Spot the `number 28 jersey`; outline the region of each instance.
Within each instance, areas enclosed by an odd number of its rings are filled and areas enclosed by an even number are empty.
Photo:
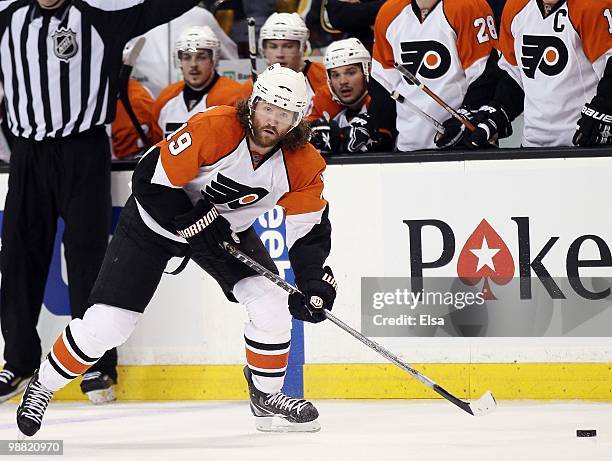
[[[390,92],[396,90],[424,112],[441,121],[449,117],[447,112],[431,98],[401,76],[394,63],[402,63],[413,74],[452,107],[461,107],[469,85],[483,73],[497,37],[492,11],[485,0],[442,0],[434,6],[425,19],[421,19],[419,10],[414,0],[389,0],[382,7],[377,16],[374,29],[375,41],[373,51],[372,76]],[[401,151],[435,148],[434,139],[435,132],[433,127],[414,114],[407,105],[398,103],[396,126],[398,132],[397,147]]]

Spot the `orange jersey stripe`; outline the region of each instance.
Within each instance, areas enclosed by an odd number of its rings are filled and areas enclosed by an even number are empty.
[[[477,61],[483,58],[488,58],[497,41],[497,34],[492,10],[485,0],[445,0],[443,4],[444,11],[449,22],[457,34],[456,46],[463,69],[467,69]]]
[[[393,69],[395,60],[393,50],[386,36],[386,32],[390,25],[395,19],[405,8],[411,4],[411,0],[387,0],[380,9],[375,20],[374,33],[374,42],[372,58],[382,65],[385,69]]]
[[[504,57],[511,65],[516,66],[518,65],[515,53],[514,42],[514,37],[511,31],[512,22],[518,13],[528,4],[530,0],[509,0],[504,7],[502,15],[500,32],[497,47]]]
[[[251,349],[246,348],[246,353],[247,363],[252,366],[257,368],[264,369],[278,369],[285,368],[288,363],[289,351],[283,354],[277,355],[267,355],[259,354],[250,350]]]
[[[568,0],[568,10],[571,21],[579,35],[581,39],[584,53],[592,64],[607,52],[612,49],[612,18],[609,19],[606,15],[606,10],[608,15],[612,15],[612,0]]]
[[[74,357],[68,349],[64,343],[62,335],[60,335],[54,344],[52,349],[55,356],[62,366],[72,373],[78,375],[83,373],[88,370],[92,366],[89,364],[84,364]]]

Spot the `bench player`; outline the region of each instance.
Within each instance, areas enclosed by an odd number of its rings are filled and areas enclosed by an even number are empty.
[[[274,431],[273,416],[284,418],[292,431],[314,431],[319,429],[318,412],[311,402],[286,396],[281,391],[287,366],[291,335],[292,317],[315,323],[325,319],[324,309],[331,309],[336,295],[336,284],[331,271],[324,263],[329,253],[331,228],[327,202],[322,198],[325,161],[309,142],[309,128],[302,118],[308,100],[304,75],[275,64],[259,76],[250,99],[234,107],[218,106],[195,116],[169,137],[149,150],[134,170],[133,192],[124,209],[90,298],[91,306],[82,318],[70,322],[29,383],[17,412],[17,422],[21,433],[31,437],[40,427],[44,413],[53,393],[81,374],[107,350],[127,341],[155,291],[170,257],[188,255],[220,284],[228,299],[245,305],[250,320],[245,327],[246,359],[245,376],[249,386],[252,410],[259,430]],[[219,243],[230,242],[275,273],[276,266],[252,227],[254,220],[277,204],[285,209],[289,258],[296,277],[297,285],[304,295],[287,293],[226,253]]]
[[[153,138],[156,143],[174,131],[194,115],[203,111],[208,107],[219,105],[234,105],[239,98],[242,86],[233,80],[219,75],[215,69],[219,54],[220,42],[209,26],[194,26],[186,29],[177,39],[174,52],[175,64],[182,72],[183,80],[169,86],[163,90],[153,105],[152,113],[153,123]]]
[[[268,65],[278,64],[304,74],[307,80],[308,103],[305,115],[309,115],[312,109],[312,99],[317,88],[325,84],[326,80],[326,74],[324,65],[303,58],[309,47],[309,31],[301,17],[296,13],[272,13],[260,29],[259,47]],[[252,92],[253,82],[249,80],[243,84],[242,95],[248,95]]]
[[[499,44],[503,55],[499,66],[505,71],[492,100],[477,113],[475,119],[479,129],[466,137],[466,144],[474,147],[486,145],[491,139],[507,137],[512,133],[510,122],[524,110],[524,127],[522,141],[523,147],[539,147],[612,145],[612,2],[608,0],[509,0],[503,10]]]
[[[313,100],[313,110],[309,117],[313,131],[311,142],[323,154],[355,152],[360,151],[362,147],[359,136],[361,126],[368,121],[367,110],[370,100],[367,87],[369,79],[371,66],[371,57],[369,52],[357,38],[350,38],[331,43],[328,47],[325,54],[325,67],[327,74],[327,84],[317,89]]]

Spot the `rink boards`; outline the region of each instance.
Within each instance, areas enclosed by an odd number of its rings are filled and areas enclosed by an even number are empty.
[[[333,313],[358,329],[361,323],[361,277],[409,277],[412,272],[409,221],[443,222],[452,230],[454,241],[453,257],[441,267],[426,270],[426,276],[457,277],[461,248],[484,219],[504,242],[514,262],[515,275],[519,276],[519,238],[516,217],[528,218],[532,261],[551,238],[556,238],[542,262],[553,277],[567,276],[569,250],[579,237],[595,236],[612,245],[612,185],[609,180],[612,158],[594,158],[456,161],[428,163],[397,163],[358,165],[330,165],[325,175],[333,232],[332,254],[329,259],[340,287]],[[120,350],[120,396],[127,399],[238,399],[247,397],[241,371],[244,355],[242,332],[246,316],[241,306],[228,303],[213,281],[192,262],[179,277],[165,276],[137,331]],[[500,398],[612,400],[612,338],[594,334],[585,326],[609,321],[606,309],[599,317],[591,318],[560,337],[461,337],[450,335],[380,338],[376,340],[460,396],[468,398],[490,389]],[[433,398],[429,391],[331,324],[295,326],[287,387],[310,398]],[[65,267],[58,257],[51,273],[39,328],[45,351],[66,322]],[[257,228],[280,268],[291,279],[284,242],[284,227],[278,212],[261,218]],[[579,260],[602,260],[601,267],[580,268],[580,273],[596,275],[604,280],[612,275],[604,253],[592,240],[580,246]],[[435,226],[422,229],[422,261],[435,261],[442,254],[444,242]],[[113,172],[113,201],[116,216],[128,196],[131,171]],[[80,398],[75,386],[63,391],[62,398]],[[7,174],[1,174],[1,194],[6,194]]]

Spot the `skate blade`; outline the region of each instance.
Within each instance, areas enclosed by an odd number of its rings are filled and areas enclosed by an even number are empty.
[[[4,402],[14,397],[23,393],[30,379],[30,378],[26,379],[25,379],[19,383],[16,389],[10,393],[1,397],[0,398],[0,403]]]
[[[304,423],[293,423],[283,418],[271,416],[273,417],[255,417],[255,426],[258,431],[265,432],[279,432],[283,433],[292,432],[316,432],[320,431],[321,427],[320,423],[316,419],[312,421]]]
[[[87,397],[93,404],[98,405],[109,403],[116,400],[116,396],[113,385],[108,389],[103,389],[91,391],[86,393]]]

